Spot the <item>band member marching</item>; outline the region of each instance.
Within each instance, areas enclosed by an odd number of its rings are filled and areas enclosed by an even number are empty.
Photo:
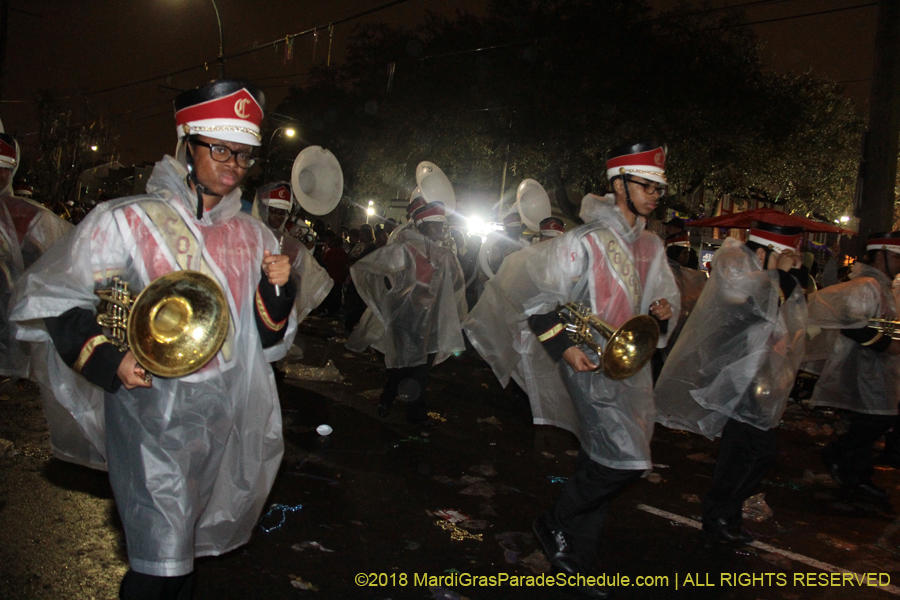
[[[651,467],[650,444],[655,413],[649,367],[644,366],[631,378],[617,379],[596,373],[600,360],[594,351],[573,346],[555,309],[570,302],[578,303],[615,328],[638,315],[651,314],[665,325],[678,309],[678,293],[659,238],[645,229],[647,216],[655,209],[666,186],[664,149],[654,142],[643,142],[616,148],[608,154],[607,173],[613,192],[604,198],[589,194],[582,202],[580,216],[586,223],[560,236],[507,256],[498,274],[487,283],[484,294],[465,323],[468,337],[504,386],[520,363],[527,362],[525,388],[529,394],[535,423],[555,425],[576,433],[582,446],[573,475],[568,480],[554,507],[534,520],[534,531],[554,569],[570,574],[592,572],[609,501]],[[582,587],[579,591],[593,598],[607,598],[607,590],[597,587]],[[665,345],[665,333],[659,339],[659,345]]]

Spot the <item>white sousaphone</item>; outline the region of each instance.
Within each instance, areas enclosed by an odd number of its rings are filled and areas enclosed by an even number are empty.
[[[291,174],[291,188],[301,207],[309,213],[318,216],[325,215],[331,212],[338,204],[343,194],[343,174],[339,163],[330,151],[319,146],[309,146],[300,152],[294,161]]]
[[[427,203],[438,202],[442,202],[448,215],[456,211],[456,197],[452,185],[447,177],[439,167],[433,163],[426,161],[421,161],[416,168],[416,182],[421,191],[422,195]]]
[[[516,207],[524,224],[533,232],[540,232],[540,222],[551,216],[551,208],[549,196],[542,185],[534,179],[526,179],[518,185],[516,197]]]

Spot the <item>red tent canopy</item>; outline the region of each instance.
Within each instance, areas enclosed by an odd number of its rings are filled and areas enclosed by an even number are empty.
[[[749,228],[756,221],[762,221],[781,226],[802,227],[805,231],[810,232],[840,233],[850,235],[856,235],[856,233],[850,230],[798,216],[787,214],[770,208],[763,208],[693,221],[687,221],[684,225],[692,227]]]

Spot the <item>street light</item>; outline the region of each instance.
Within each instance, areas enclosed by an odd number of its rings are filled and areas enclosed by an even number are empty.
[[[368,207],[366,210],[367,215],[366,220],[366,224],[369,224],[369,217],[374,215],[375,214],[374,203],[371,199],[368,202]]]
[[[222,22],[220,16],[215,0],[210,0],[213,6],[217,20],[219,35],[219,53],[217,58],[219,65],[219,79],[224,79],[224,43]]]
[[[291,138],[295,136],[297,132],[292,126],[282,126],[275,129],[272,133],[268,144],[265,150],[266,161],[265,168],[265,181],[268,182],[270,167],[270,162],[272,144],[275,136],[279,131],[284,131],[284,135]]]

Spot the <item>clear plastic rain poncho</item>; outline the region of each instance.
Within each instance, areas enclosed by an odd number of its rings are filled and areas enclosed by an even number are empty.
[[[121,389],[115,394],[105,394],[68,368],[54,350],[47,355],[51,388],[56,394],[55,403],[45,407],[56,456],[108,470],[125,531],[132,569],[156,576],[176,576],[192,572],[194,556],[221,554],[247,542],[276,475],[283,452],[281,416],[272,368],[267,363],[284,355],[284,344],[262,350],[254,314],[254,302],[264,250],[276,253],[276,241],[265,225],[240,211],[240,189],[230,192],[198,222],[195,216],[196,196],[185,184],[186,168],[174,159],[166,156],[155,168],[147,186],[148,195],[105,202],[90,212],[76,230],[48,251],[19,282],[12,318],[20,326],[19,338],[51,344],[42,320],[76,307],[95,310],[99,300],[94,291],[109,287],[113,276],[118,276],[137,292],[162,275],[181,269],[199,270],[217,280],[226,295],[232,322],[220,353],[199,371],[181,378],[154,377],[152,388]],[[286,345],[296,330],[296,315],[307,309],[296,305],[289,319]]]
[[[0,376],[29,378],[29,354],[26,346],[17,342],[8,321],[9,305],[15,283],[21,274],[61,237],[72,228],[71,224],[61,219],[45,207],[29,200],[4,194],[0,199]]]
[[[433,242],[413,229],[408,229],[397,241],[373,252],[356,262],[351,268],[351,275],[358,292],[370,309],[347,341],[347,348],[360,353],[370,346],[385,354],[386,368],[400,368],[425,364],[428,354],[436,354],[434,365],[440,363],[452,354],[466,349],[460,326],[467,312],[462,271],[456,258],[451,251]]]
[[[547,313],[570,301],[584,304],[615,329],[637,314],[648,314],[651,302],[664,298],[672,305],[673,315],[668,328],[676,327],[680,298],[659,237],[645,230],[645,220],[639,217],[634,228],[628,224],[611,195],[603,198],[588,194],[582,202],[581,218],[587,223],[547,242],[531,246],[507,256],[497,275],[487,283],[483,294],[464,325],[469,339],[505,387],[513,375],[529,395],[535,423],[561,427],[574,433],[592,460],[615,469],[640,470],[651,468],[650,446],[655,416],[650,365],[631,378],[615,381],[595,372],[575,373],[564,359],[555,365],[529,328],[528,316]],[[599,359],[588,347],[582,349],[594,363]],[[596,341],[604,348],[607,340],[595,334]],[[665,347],[667,336],[662,334],[658,346]]]
[[[754,252],[736,238],[727,238],[714,256],[712,274],[668,358],[656,383],[657,421],[667,427],[692,431],[715,439],[730,418],[766,431],[778,425],[804,353],[807,313],[803,290],[798,284],[788,299],[779,308],[780,286],[777,271],[763,269]]]
[[[820,374],[810,402],[810,406],[826,406],[870,414],[891,415],[897,414],[900,400],[900,356],[876,352],[839,333],[841,328],[858,328],[867,326],[869,318],[897,319],[898,309],[892,290],[892,282],[881,271],[857,261],[852,267],[850,281],[830,286],[811,294],[808,301],[810,336],[809,347],[803,369]]]

